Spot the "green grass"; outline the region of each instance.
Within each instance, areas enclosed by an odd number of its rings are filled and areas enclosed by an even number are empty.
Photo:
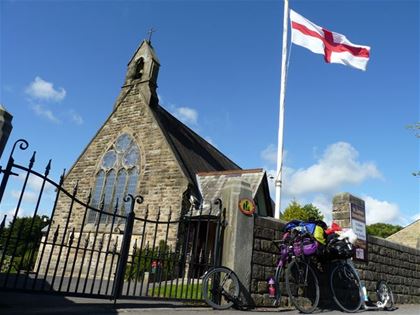
[[[172,285],[172,287],[170,283],[166,284],[166,290],[164,284],[161,285],[160,289],[158,284],[155,284],[155,288],[149,288],[149,293],[148,291],[149,296],[166,298],[185,299],[202,299],[202,283],[186,284],[178,283],[177,287],[175,281]]]

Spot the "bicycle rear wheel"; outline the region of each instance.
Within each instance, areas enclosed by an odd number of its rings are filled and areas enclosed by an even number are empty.
[[[378,302],[382,303],[384,308],[388,309],[392,309],[394,305],[394,297],[391,289],[384,279],[377,282],[376,291]]]
[[[239,297],[240,289],[239,285],[239,281],[235,273],[231,270],[225,267],[218,267],[209,271],[205,276],[203,280],[202,291],[203,289],[203,297],[207,304],[215,309],[222,310],[227,309],[234,305]]]
[[[286,288],[290,299],[294,306],[300,311],[304,313],[312,313],[318,305],[320,295],[318,279],[312,267],[304,261],[297,260],[293,260],[288,266],[286,270]]]
[[[343,311],[352,313],[358,311],[362,304],[363,297],[363,293],[361,289],[359,277],[353,268],[349,264],[345,263],[341,263],[334,267],[330,275],[330,286],[333,298],[335,302]]]

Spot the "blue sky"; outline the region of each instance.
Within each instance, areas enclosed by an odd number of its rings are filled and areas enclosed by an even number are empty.
[[[37,150],[37,169],[42,171],[49,158],[53,159],[52,177],[57,179],[62,170],[70,167],[110,113],[124,79],[127,63],[152,26],[156,29],[152,42],[161,63],[158,92],[162,105],[213,144],[243,168],[263,168],[275,176],[283,12],[283,1],[38,1],[0,0],[0,101],[13,116],[14,128],[1,162],[4,166],[12,142],[22,137],[29,141],[31,150]],[[331,200],[335,193],[347,191],[366,200],[368,223],[379,222],[407,224],[420,216],[419,180],[410,174],[419,168],[419,140],[405,126],[419,121],[419,1],[292,1],[290,7],[311,21],[330,30],[343,34],[354,43],[371,46],[371,58],[366,72],[335,64],[324,64],[323,57],[298,46],[292,46],[286,98],[284,145],[285,151],[285,170],[282,209],[294,198],[301,203],[314,203],[328,216],[331,211]],[[10,213],[13,199],[18,195],[12,190],[6,195],[11,204],[3,202],[0,213]],[[30,159],[29,152],[19,152],[22,162]]]

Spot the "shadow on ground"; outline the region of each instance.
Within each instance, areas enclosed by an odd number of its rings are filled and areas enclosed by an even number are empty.
[[[72,297],[51,294],[46,292],[40,293],[28,293],[4,291],[0,291],[0,315],[35,314],[74,314],[78,313],[89,314],[103,314],[110,315],[119,313],[118,310],[125,309],[142,309],[165,308],[183,308],[196,307],[201,305],[190,305],[176,302],[168,303],[164,303],[156,301],[134,300],[117,300],[116,304],[112,301],[107,299]]]

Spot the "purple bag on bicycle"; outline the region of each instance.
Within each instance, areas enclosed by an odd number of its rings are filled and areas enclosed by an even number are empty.
[[[307,256],[311,255],[316,254],[316,253],[318,249],[318,242],[310,238],[304,238],[301,240],[296,241],[293,245],[293,250],[295,255],[298,256],[302,255],[302,254]]]

